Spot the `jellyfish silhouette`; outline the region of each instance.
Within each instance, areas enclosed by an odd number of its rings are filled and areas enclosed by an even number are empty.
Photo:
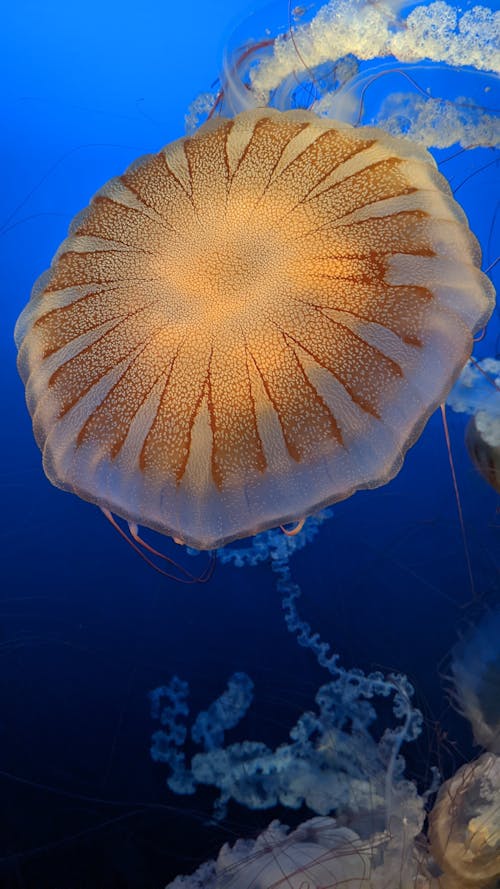
[[[357,491],[386,483],[400,468],[404,455],[450,387],[470,353],[473,332],[487,320],[493,305],[493,287],[479,268],[480,248],[448,186],[425,149],[372,128],[355,128],[302,111],[282,113],[267,107],[208,122],[196,133],[136,162],[125,174],[107,184],[75,220],[48,273],[42,276],[17,324],[18,364],[46,474],[53,483],[121,516],[204,550],[310,514]]]
[[[491,415],[485,412],[481,412],[471,418],[466,430],[466,445],[472,461],[482,476],[496,491],[500,494],[500,415]]]
[[[466,718],[472,727],[475,743],[500,756],[500,607],[485,614],[477,626],[471,629],[453,649],[451,662],[452,692],[457,708]]]
[[[485,358],[480,361],[471,360],[465,367],[447,399],[447,403],[455,412],[470,414],[471,418],[466,428],[465,439],[470,458],[480,474],[494,489],[500,492],[500,361],[493,358]]]

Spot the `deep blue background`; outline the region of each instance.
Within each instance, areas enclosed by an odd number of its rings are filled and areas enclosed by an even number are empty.
[[[211,794],[177,799],[164,788],[165,770],[150,761],[147,691],[177,674],[190,681],[194,713],[220,693],[233,670],[246,670],[256,683],[256,701],[244,724],[230,736],[280,743],[301,711],[312,705],[315,688],[327,678],[287,633],[268,566],[239,571],[219,566],[209,586],[182,587],[156,576],[124,545],[96,508],[50,486],[43,473],[15,364],[12,328],[37,276],[47,267],[72,218],[105,180],[121,172],[134,158],[182,135],[188,103],[215,81],[225,40],[248,8],[246,0],[191,2],[89,0],[84,4],[21,1],[2,11],[0,106],[2,112],[0,240],[2,286],[0,480],[1,487],[0,666],[0,887],[79,889],[83,887],[160,887],[179,872],[189,872],[224,842],[269,823],[273,812],[250,814],[232,807],[228,823],[216,829],[203,824],[211,809]],[[452,711],[443,690],[447,655],[458,634],[497,595],[498,499],[472,468],[462,444],[466,418],[448,413],[478,601],[472,604],[441,421],[434,415],[394,483],[339,504],[315,543],[294,559],[293,570],[305,589],[302,611],[349,666],[403,670],[412,678],[426,719],[426,731],[408,755],[410,774],[425,784],[429,764],[440,761],[448,772],[470,755],[469,730]],[[493,260],[498,231],[490,199],[495,167],[475,175],[458,193],[488,253],[485,265]],[[489,160],[469,153],[450,168],[455,184]],[[495,317],[489,337],[476,349],[479,356],[496,353],[499,320]],[[453,747],[439,740],[436,720],[449,734]]]

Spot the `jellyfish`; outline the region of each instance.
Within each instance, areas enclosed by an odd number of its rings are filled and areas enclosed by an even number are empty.
[[[374,835],[367,840],[360,837],[354,830],[338,824],[333,818],[316,818],[306,821],[293,831],[276,820],[254,840],[239,840],[231,846],[228,842],[223,846],[215,861],[206,862],[190,877],[178,877],[168,885],[166,889],[189,889],[196,886],[205,889],[244,889],[251,885],[257,889],[282,888],[298,889],[305,885],[318,889],[324,886],[344,886],[350,889],[363,889],[381,887],[385,889],[398,889],[403,886],[417,886],[421,889],[430,889],[431,884],[423,876],[422,864],[415,855],[411,869],[394,860],[394,868],[391,862],[391,844],[395,838],[385,834]]]
[[[468,362],[450,393],[446,403],[456,412],[471,415],[465,434],[465,441],[470,458],[480,474],[491,487],[500,492],[500,362],[493,358],[485,358],[479,362],[473,361]]]
[[[500,700],[500,610],[485,613],[481,621],[453,649],[451,664],[454,697],[458,708],[471,725],[475,742],[485,748],[487,752],[460,767],[453,776],[442,784],[430,814],[428,832],[431,855],[443,873],[438,880],[440,889],[496,889],[500,875]]]
[[[466,432],[466,445],[472,461],[488,484],[500,494],[500,417],[494,417],[482,412],[470,419]]]
[[[475,743],[496,754],[500,754],[500,609],[486,613],[478,624],[453,649],[451,664],[451,672],[453,684],[453,696],[459,710],[467,719],[472,727]]]
[[[256,837],[225,843],[215,858],[204,863],[192,875],[176,877],[166,889],[242,889],[252,884],[258,887],[343,885],[359,889],[495,889],[500,872],[500,761],[497,751],[499,706],[497,665],[498,613],[485,617],[472,638],[455,651],[452,669],[462,700],[472,697],[464,682],[475,685],[474,702],[460,707],[480,740],[475,710],[481,707],[490,725],[482,730],[481,741],[491,751],[463,765],[444,783],[436,769],[431,785],[422,793],[406,776],[401,746],[420,737],[422,717],[411,701],[413,690],[406,677],[343,668],[324,640],[300,616],[296,605],[302,591],[292,578],[290,559],[318,534],[325,515],[309,521],[301,536],[289,538],[273,530],[257,536],[247,545],[222,549],[220,559],[241,568],[269,562],[281,593],[287,627],[331,675],[331,680],[319,688],[315,698],[316,710],[308,709],[290,731],[290,740],[273,750],[257,741],[226,742],[225,733],[236,726],[252,704],[253,682],[244,672],[230,676],[226,690],[191,722],[191,741],[203,749],[188,760],[186,753],[189,685],[177,677],[150,693],[151,714],[162,726],[152,737],[151,755],[155,762],[167,764],[171,772],[167,785],[176,794],[194,794],[198,786],[209,785],[221,791],[213,811],[216,821],[226,817],[229,799],[249,809],[267,809],[279,804],[295,811],[306,806],[314,815],[293,828],[275,819]],[[398,724],[386,729],[377,741],[371,727],[379,713],[375,699],[394,695],[393,710]]]
[[[474,761],[463,765],[440,789],[434,806],[429,817],[429,834],[431,853],[443,872],[438,884],[441,889],[496,889],[500,875],[500,811],[499,800],[500,778],[500,758],[493,753],[486,753]]]
[[[500,415],[500,361],[491,357],[486,357],[479,361],[472,360],[467,362],[447,399],[447,404],[455,412],[470,415],[476,415],[483,412],[493,417]]]
[[[423,833],[428,798],[437,788],[437,773],[429,789],[420,795],[414,783],[406,778],[401,746],[420,737],[422,716],[412,703],[413,688],[404,675],[365,674],[360,669],[342,667],[326,642],[298,615],[297,603],[301,590],[291,577],[290,558],[317,535],[326,516],[313,517],[299,537],[288,537],[272,530],[253,538],[249,545],[227,548],[219,553],[224,562],[243,568],[269,561],[282,596],[287,627],[330,674],[330,681],[319,688],[315,700],[316,708],[305,711],[290,731],[290,740],[273,750],[257,741],[226,743],[225,732],[232,730],[245,715],[252,702],[253,682],[245,673],[236,673],[229,679],[226,690],[191,722],[191,741],[203,749],[189,760],[186,753],[189,685],[177,677],[150,693],[151,715],[162,727],[152,735],[152,760],[169,766],[168,788],[177,794],[194,794],[201,784],[218,788],[220,795],[213,808],[216,821],[226,817],[230,799],[249,809],[267,809],[279,804],[295,811],[305,806],[314,814],[292,829],[276,819],[256,837],[224,844],[215,859],[205,862],[192,875],[176,877],[167,889],[241,889],[250,885],[265,889],[272,886],[348,886],[352,889],[416,889],[443,889]],[[378,739],[371,728],[378,715],[375,698],[392,696],[396,725],[386,728]]]
[[[302,110],[282,112],[268,107],[211,120],[194,133],[139,161],[99,191],[86,211],[76,217],[48,272],[39,279],[16,327],[18,364],[46,474],[54,484],[123,517],[205,550],[308,515],[361,489],[383,485],[394,476],[437,405],[442,402],[471,351],[473,333],[487,321],[493,306],[493,286],[480,269],[480,248],[448,186],[426,149],[371,127],[356,128]]]
[[[263,22],[255,15],[237,28],[226,48],[218,92],[201,94],[193,103],[187,117],[188,129],[193,130],[201,120],[217,111],[233,115],[241,110],[269,105],[281,110],[305,106],[320,115],[358,125],[376,124],[394,135],[402,135],[427,147],[442,149],[452,145],[494,147],[500,140],[497,108],[494,96],[500,64],[498,53],[500,14],[488,6],[478,5],[464,11],[456,3],[440,0],[426,4],[406,4],[401,0],[330,0],[326,3],[314,2],[291,11],[286,29],[281,19],[274,36],[268,25],[269,8]],[[481,104],[471,94],[479,88]]]
[[[293,830],[274,820],[257,839],[240,840],[221,849],[216,861],[207,862],[189,877],[180,877],[171,884],[172,889],[195,886],[238,889],[253,883],[263,889],[276,884],[302,886],[306,877],[309,886],[340,885],[342,881],[354,889],[411,886],[427,872],[426,851],[417,841],[424,824],[426,802],[436,783],[420,796],[414,784],[405,777],[401,746],[416,740],[421,734],[422,715],[412,702],[413,687],[403,674],[364,673],[361,669],[343,667],[326,642],[301,618],[296,604],[302,592],[291,575],[290,558],[316,537],[327,515],[314,516],[298,537],[288,537],[274,529],[253,538],[248,545],[221,549],[221,561],[243,568],[269,562],[282,598],[286,625],[301,646],[309,649],[330,677],[317,691],[314,709],[306,710],[290,730],[289,740],[273,750],[262,742],[246,740],[227,744],[225,734],[237,725],[253,702],[253,682],[247,674],[239,672],[230,677],[226,690],[191,722],[190,739],[201,750],[188,758],[189,684],[176,676],[150,693],[151,716],[161,724],[152,737],[151,756],[155,762],[169,767],[168,788],[176,794],[193,795],[201,785],[210,786],[220,791],[212,813],[216,822],[226,817],[230,800],[249,809],[268,809],[279,804],[295,811],[305,806],[315,815]],[[376,735],[371,729],[378,715],[375,699],[391,697],[395,723]],[[420,881],[421,889],[432,884]]]
[[[216,859],[203,864],[190,876],[182,876],[169,883],[167,889],[240,889],[252,885],[259,889],[285,886],[297,889],[306,884],[317,889],[323,886],[348,886],[352,889],[472,889],[495,889],[500,873],[500,820],[497,794],[500,783],[500,759],[492,754],[485,754],[476,761],[462,766],[451,779],[443,784],[429,818],[430,855],[423,840],[415,837],[422,820],[412,823],[403,809],[390,830],[373,833],[367,836],[328,817],[308,819],[293,831],[276,820],[254,840],[238,840],[231,846],[228,842],[222,847]]]
[[[216,823],[226,817],[229,801],[255,811],[280,805],[296,811],[305,807],[315,815],[293,829],[276,819],[257,837],[224,844],[216,858],[200,866],[192,875],[177,877],[167,889],[236,889],[253,884],[264,889],[276,885],[348,885],[354,889],[495,889],[499,871],[500,827],[498,801],[500,786],[498,747],[499,695],[498,646],[499,612],[486,616],[472,635],[454,651],[452,669],[460,710],[473,726],[475,738],[491,751],[461,767],[444,783],[436,768],[431,770],[434,779],[422,793],[406,776],[401,747],[420,738],[424,718],[412,702],[413,688],[406,676],[344,668],[326,641],[301,616],[297,606],[302,592],[292,575],[290,560],[319,534],[331,511],[312,518],[298,536],[285,536],[275,529],[256,536],[246,544],[220,549],[220,562],[242,569],[268,563],[282,599],[286,627],[331,676],[315,695],[315,708],[306,710],[289,732],[289,740],[273,750],[260,741],[248,740],[227,743],[226,736],[246,714],[252,703],[254,687],[249,675],[239,672],[230,677],[225,691],[189,723],[189,684],[175,677],[150,693],[151,716],[161,724],[152,736],[151,755],[155,762],[169,767],[168,788],[176,794],[192,795],[204,784],[220,791],[212,812]],[[372,727],[381,714],[376,700],[392,697],[395,720],[378,738]],[[194,744],[200,749],[189,758]],[[428,830],[424,822],[430,808]],[[438,790],[433,807],[429,802]]]

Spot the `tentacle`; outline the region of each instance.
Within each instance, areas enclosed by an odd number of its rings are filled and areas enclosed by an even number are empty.
[[[130,538],[107,508],[101,508],[102,513],[118,533],[145,562],[158,573],[167,578],[186,584],[204,583],[210,580],[215,568],[216,560],[215,553],[211,553],[208,565],[200,575],[194,575],[178,562],[150,545],[139,535],[138,526],[134,523],[128,523]],[[166,562],[177,572],[177,574],[163,569],[150,559],[143,549]]]

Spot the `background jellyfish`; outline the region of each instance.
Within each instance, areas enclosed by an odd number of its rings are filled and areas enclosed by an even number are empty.
[[[468,362],[447,399],[447,403],[454,411],[472,416],[468,424],[465,435],[466,445],[472,461],[487,482],[498,491],[500,490],[500,361],[490,358],[486,358],[479,362]]]
[[[212,784],[221,790],[215,809],[215,818],[224,818],[229,798],[251,809],[269,808],[278,801],[292,810],[304,806],[324,817],[304,821],[294,832],[276,820],[255,840],[239,840],[232,846],[225,844],[216,859],[205,863],[192,876],[178,877],[170,887],[228,887],[288,885],[301,886],[305,878],[312,887],[345,883],[355,889],[369,886],[397,889],[403,886],[431,889],[495,889],[500,872],[500,760],[495,754],[500,706],[495,658],[498,653],[498,614],[488,615],[451,662],[457,688],[466,715],[491,752],[461,766],[441,787],[431,808],[427,837],[423,832],[426,805],[440,782],[436,771],[432,785],[419,797],[416,786],[405,778],[401,746],[418,738],[422,728],[422,716],[412,705],[413,690],[405,676],[365,674],[359,669],[345,670],[323,639],[300,616],[295,605],[302,591],[292,579],[289,560],[297,546],[294,540],[284,544],[276,532],[268,532],[265,540],[244,549],[224,551],[225,558],[239,566],[259,564],[266,551],[282,597],[287,626],[302,646],[310,650],[335,679],[317,691],[317,712],[306,711],[290,732],[291,742],[271,751],[263,744],[248,741],[225,746],[224,734],[243,718],[252,700],[253,682],[244,674],[234,674],[223,694],[196,717],[191,730],[192,740],[205,749],[187,764],[185,753],[188,685],[177,679],[151,693],[152,714],[164,727],[153,735],[151,753],[154,761],[168,763],[172,773],[167,784],[175,793],[194,794],[197,784]],[[393,693],[397,726],[385,730],[377,745],[372,733],[379,698]],[[469,673],[482,688],[471,700]],[[478,657],[485,664],[482,670],[475,669]]]
[[[307,107],[319,114],[358,125],[376,123],[394,134],[404,135],[429,147],[444,148],[456,143],[466,146],[498,146],[499,136],[496,102],[486,94],[497,86],[499,13],[486,4],[464,10],[443,0],[426,4],[395,2],[367,3],[363,0],[330,0],[288,10],[288,18],[276,3],[275,15],[281,15],[274,33],[270,31],[271,8],[237,28],[226,51],[219,92],[201,97],[193,106],[188,124],[194,126],[198,115],[222,110],[233,114],[245,109],[268,105],[279,108]],[[480,82],[484,100],[482,105],[464,95],[465,88],[473,89]]]
[[[311,887],[346,885],[351,889],[417,887],[421,889],[496,889],[499,875],[500,820],[498,813],[498,788],[500,784],[500,760],[492,754],[484,754],[478,761],[464,765],[441,789],[430,815],[430,858],[423,839],[413,846],[415,826],[405,817],[390,831],[363,838],[352,829],[338,825],[333,818],[316,818],[308,820],[292,831],[275,821],[254,841],[239,840],[231,847],[226,843],[215,860],[206,862],[191,876],[179,877],[169,884],[169,889],[186,889],[190,886],[239,888],[251,884],[263,889],[270,886],[302,886],[305,879]]]
[[[475,743],[496,754],[500,754],[500,653],[499,649],[500,629],[500,610],[486,613],[478,625],[469,631],[462,640],[453,650],[451,662],[451,671],[453,683],[453,694],[458,708],[472,726]]]
[[[425,889],[431,885],[417,871],[419,867],[417,861],[412,874],[404,870],[390,872],[382,866],[373,868],[373,853],[380,859],[386,852],[391,843],[383,835],[373,838],[369,842],[363,841],[355,831],[337,824],[333,818],[313,818],[292,831],[275,821],[254,841],[237,841],[231,848],[228,843],[220,850],[217,860],[203,864],[192,878],[179,877],[168,885],[170,889],[202,884],[203,889],[225,886],[235,889],[253,884],[260,889],[271,886],[290,886],[296,889],[307,879],[309,886],[318,887],[326,885],[347,886],[351,889],[382,885],[391,889],[404,885],[401,880],[410,880],[406,885],[411,885],[418,876],[420,886]]]
[[[440,789],[435,803],[429,817],[429,836],[432,855],[444,873],[438,883],[444,889],[474,889],[494,889],[500,876],[500,815],[498,803],[498,793],[500,785],[500,758],[492,753],[485,753],[476,760],[461,767]]]
[[[466,432],[466,445],[472,461],[488,483],[500,493],[500,475],[499,471],[500,461],[500,421],[498,417],[492,419],[490,415],[482,413],[470,419]]]
[[[279,803],[292,810],[304,807],[324,816],[336,816],[307,820],[293,832],[276,821],[254,841],[238,841],[231,849],[226,844],[215,862],[208,862],[190,877],[181,877],[171,885],[244,886],[254,881],[264,888],[278,882],[300,886],[306,876],[313,887],[344,882],[355,887],[384,885],[396,889],[403,881],[410,886],[426,872],[423,853],[413,844],[423,825],[426,794],[419,798],[415,786],[404,777],[404,761],[400,754],[402,745],[418,738],[422,728],[422,716],[412,703],[413,689],[406,676],[344,669],[325,641],[300,616],[296,604],[302,592],[291,576],[290,557],[317,533],[324,517],[309,523],[307,537],[287,539],[274,530],[258,537],[249,547],[222,551],[223,561],[245,567],[269,561],[281,594],[287,627],[301,646],[310,650],[333,679],[318,689],[315,701],[318,711],[306,710],[290,732],[290,742],[271,750],[260,742],[225,743],[225,734],[243,718],[252,702],[253,684],[246,674],[234,674],[225,692],[193,720],[191,739],[205,750],[188,762],[185,755],[188,685],[177,678],[150,693],[151,715],[163,725],[152,737],[151,755],[154,761],[168,764],[171,773],[167,783],[175,793],[192,795],[200,784],[213,785],[220,790],[213,814],[218,820],[226,816],[229,799],[251,809],[268,809]],[[376,717],[377,698],[393,697],[393,726],[385,728],[377,743],[370,729]]]
[[[212,858],[225,842],[234,847],[237,837],[256,837],[276,818],[294,830],[308,815],[287,810],[235,811],[230,800],[227,820],[210,825],[216,791],[201,787],[195,797],[173,795],[164,785],[167,769],[151,762],[147,753],[152,727],[145,692],[173,674],[189,681],[191,712],[195,715],[224,692],[229,675],[243,671],[255,682],[253,703],[239,724],[226,732],[226,744],[253,737],[274,751],[305,710],[315,709],[314,694],[328,677],[285,628],[273,578],[264,560],[251,571],[219,566],[209,590],[170,586],[147,570],[98,517],[94,508],[46,484],[17,375],[11,331],[32,283],[65,237],[70,220],[99,186],[140,156],[184,135],[183,116],[194,95],[214,82],[228,26],[227,4],[217,1],[190,8],[189,21],[184,6],[151,1],[141,16],[127,4],[88,2],[84,9],[49,2],[42,17],[22,3],[3,9],[4,34],[2,93],[5,130],[1,249],[4,286],[1,375],[7,422],[0,437],[2,500],[2,580],[0,594],[2,829],[0,876],[4,883],[29,889],[74,889],[76,870],[85,889],[98,885],[154,888]],[[471,597],[439,414],[409,454],[402,472],[387,486],[346,500],[316,538],[295,554],[294,575],[306,593],[301,613],[334,644],[343,665],[407,673],[418,692],[414,703],[425,713],[422,736],[404,749],[408,776],[429,787],[428,763],[440,765],[445,778],[473,756],[469,726],[443,699],[437,663],[456,641],[456,624]],[[494,598],[498,589],[497,496],[472,467],[463,444],[467,416],[447,412],[478,597]],[[462,151],[459,146],[433,151],[462,204],[483,251],[485,269],[495,260],[497,237],[494,152],[487,148]],[[494,316],[484,339],[474,347],[477,358],[497,355],[498,319]],[[498,107],[494,90],[463,89],[476,105]],[[400,77],[373,82],[379,102],[385,81],[388,93],[402,91]],[[230,13],[240,20],[247,11],[234,0]]]

